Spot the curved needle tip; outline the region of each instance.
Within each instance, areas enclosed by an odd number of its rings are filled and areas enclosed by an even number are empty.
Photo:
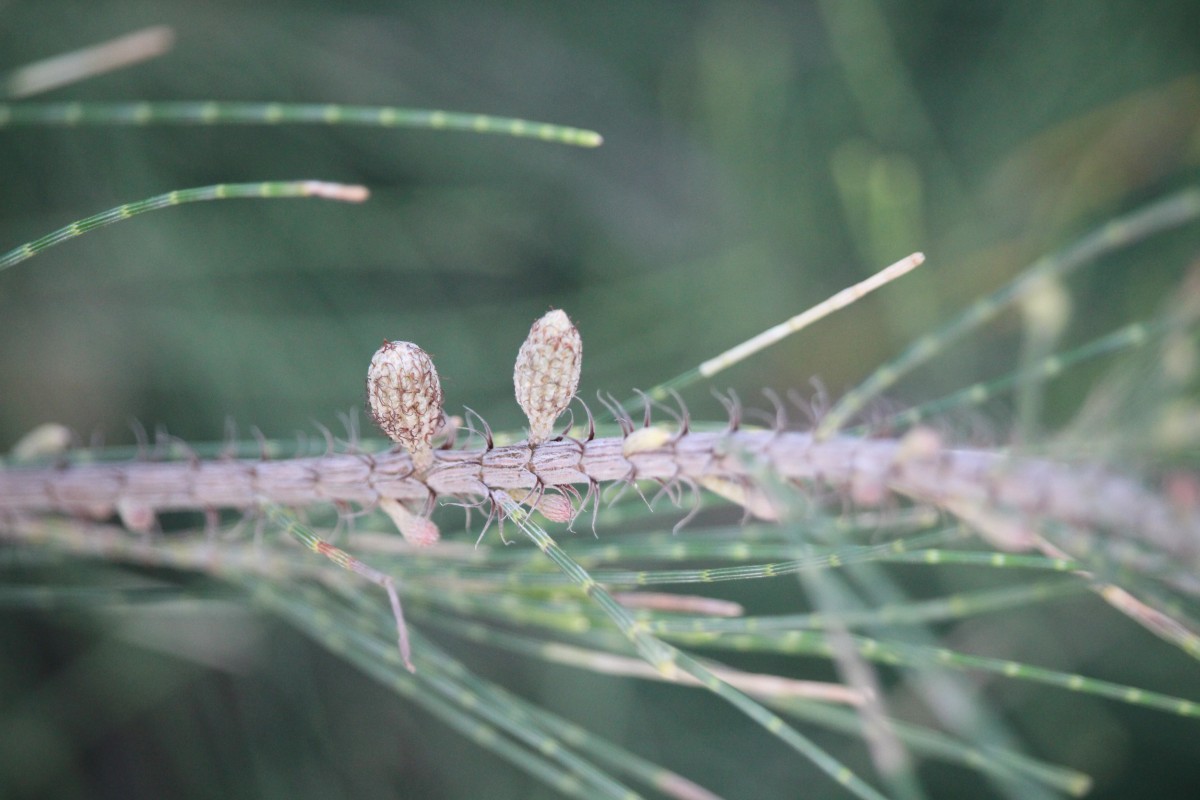
[[[367,187],[360,185],[352,185],[320,181],[307,181],[304,185],[305,193],[310,196],[346,202],[363,202],[369,198],[370,193]]]

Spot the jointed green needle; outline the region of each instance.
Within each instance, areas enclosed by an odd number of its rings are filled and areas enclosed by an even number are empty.
[[[53,246],[82,235],[90,231],[125,220],[146,212],[199,201],[251,198],[260,199],[295,198],[317,198],[349,202],[363,202],[370,194],[366,187],[312,180],[222,184],[174,191],[119,206],[72,223],[49,234],[15,248],[0,256],[0,271],[27,260]]]
[[[262,125],[295,124],[341,125],[459,131],[534,139],[546,142],[585,147],[598,147],[603,141],[602,135],[592,130],[515,118],[431,109],[420,109],[385,106],[357,106],[321,103],[234,102],[212,101],[31,103],[0,104],[0,127],[24,125],[125,125],[142,126],[168,124],[185,125],[255,124]]]

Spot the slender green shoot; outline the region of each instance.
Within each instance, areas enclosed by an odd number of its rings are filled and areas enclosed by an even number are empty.
[[[917,252],[881,270],[865,280],[842,290],[807,310],[758,334],[728,350],[650,389],[647,393],[650,398],[659,401],[667,399],[672,391],[678,391],[699,381],[713,376],[841,309],[845,308],[868,294],[909,273],[924,263],[925,255]],[[635,397],[623,404],[623,408],[629,408],[641,401]]]
[[[233,199],[317,198],[347,202],[363,202],[369,195],[367,187],[311,180],[297,181],[223,184],[174,191],[119,206],[72,223],[40,238],[22,245],[0,256],[0,271],[25,261],[53,246],[82,235],[88,232],[147,212],[193,202]]]
[[[396,651],[374,629],[373,616],[332,603],[329,594],[303,585],[288,590],[268,582],[247,582],[255,601],[283,617],[329,650],[350,661],[379,682],[421,706],[480,745],[495,752],[567,796],[582,798],[601,797],[613,800],[630,800],[639,796],[570,752],[560,741],[522,723],[504,708],[438,674],[448,661],[431,642],[420,639],[417,650],[420,672],[400,670]]]
[[[609,790],[624,792],[623,797],[635,797],[631,791],[620,786],[573,753],[572,748],[619,773],[629,775],[679,800],[719,800],[715,795],[678,774],[646,761],[472,673],[462,664],[425,638],[415,635],[415,657],[421,667],[417,678],[452,705],[471,709],[537,751],[557,761],[579,777]],[[337,630],[354,630],[367,638],[360,639],[373,660],[395,661],[395,651],[385,641],[388,619],[361,594],[348,587],[336,587],[351,609],[334,612],[346,615]]]
[[[1013,679],[1045,684],[1072,691],[1103,697],[1132,705],[1154,709],[1182,717],[1200,718],[1200,702],[1069,672],[1043,668],[1011,660],[972,655],[940,647],[896,642],[854,635],[856,649],[863,657],[880,664],[920,670],[941,666],[959,670],[985,672]],[[832,647],[825,632],[795,630],[776,636],[766,637],[754,634],[713,636],[709,634],[672,633],[668,635],[671,640],[695,646],[732,650],[811,655],[832,657]]]
[[[694,617],[658,619],[650,625],[650,631],[660,635],[678,632],[745,633],[758,633],[804,629],[824,629],[835,623],[851,628],[880,625],[910,625],[953,620],[1035,604],[1040,604],[1061,596],[1077,595],[1087,591],[1087,585],[1079,579],[1062,579],[967,593],[953,594],[928,600],[887,604],[874,608],[845,609],[797,614],[727,618]]]
[[[408,128],[467,132],[533,139],[546,142],[592,148],[603,143],[600,133],[585,129],[515,118],[439,110],[381,106],[358,106],[322,103],[241,102],[210,101],[77,102],[0,104],[0,127],[58,125],[72,127],[88,125],[217,125],[240,124],[263,125],[300,124],[361,126],[385,128]]]
[[[342,568],[359,575],[383,588],[387,594],[397,628],[399,651],[408,671],[415,671],[412,659],[408,632],[393,578],[369,566],[342,550],[321,539],[310,529],[298,521],[293,514],[274,504],[263,502],[261,506],[271,521],[296,538],[313,552],[326,557]]]
[[[1025,775],[1057,790],[1079,796],[1086,792],[1091,781],[1079,772],[1047,764],[1015,752],[996,750],[981,751],[939,731],[892,719],[890,723],[904,743],[915,752],[999,776]],[[594,663],[572,657],[567,647],[559,643],[505,632],[492,625],[461,620],[436,613],[421,613],[422,619],[435,627],[471,641],[559,664],[569,664],[593,671],[605,671],[609,653],[599,652]],[[807,719],[817,724],[855,736],[861,736],[861,721],[852,707],[812,700],[810,695],[783,691],[764,691],[755,695],[762,701],[789,714]],[[653,679],[649,673],[628,673],[644,679]]]
[[[679,672],[687,673],[716,695],[722,698],[814,763],[821,770],[858,797],[883,800],[883,796],[849,769],[779,717],[748,696],[718,678],[701,664],[674,647],[649,634],[642,625],[580,566],[534,521],[529,514],[506,495],[497,493],[503,512],[519,526],[548,558],[565,573],[574,578],[586,595],[602,609],[643,658],[669,679],[675,679]]]
[[[993,568],[1014,568],[1056,572],[1073,572],[1082,568],[1078,561],[1031,554],[938,549],[928,546],[945,538],[947,531],[937,531],[920,537],[871,546],[846,545],[836,548],[813,548],[812,554],[798,559],[695,569],[659,570],[635,570],[595,569],[588,572],[594,579],[610,588],[630,588],[687,584],[705,584],[777,577],[871,561],[882,563],[912,563],[932,566],[959,565]],[[523,569],[498,564],[464,565],[455,568],[436,558],[425,562],[406,554],[400,558],[381,556],[379,561],[413,576],[438,577],[452,576],[465,582],[489,584],[497,588],[552,588],[572,581],[568,576],[542,572],[532,564]],[[649,547],[613,547],[611,553],[623,553],[633,560],[645,556],[654,560],[690,560],[720,557],[719,553],[729,553],[731,558],[742,560],[760,550],[773,555],[779,546],[694,546],[681,542],[671,553],[653,553]]]
[[[856,427],[847,432],[852,435],[862,435],[870,428],[894,430],[907,428],[951,410],[969,407],[977,407],[1030,380],[1044,380],[1056,377],[1072,367],[1093,359],[1142,347],[1189,322],[1179,318],[1170,317],[1129,324],[1065,353],[1052,355],[1026,368],[1009,374],[990,382],[979,382],[941,398],[935,399],[886,417],[881,421]]]
[[[1148,205],[1125,216],[1111,220],[1058,253],[1041,258],[1026,269],[1014,280],[995,292],[973,303],[965,312],[943,327],[919,338],[894,360],[878,368],[859,386],[844,396],[823,419],[816,430],[819,435],[828,436],[840,430],[871,401],[890,388],[902,377],[944,351],[951,343],[985,324],[1015,302],[1035,291],[1047,280],[1060,278],[1107,254],[1145,239],[1150,236],[1200,218],[1200,189],[1189,188]]]
[[[427,647],[427,640],[422,638],[419,644],[424,658],[437,657],[437,674],[448,676],[474,695],[501,708],[505,720],[520,728],[540,731],[546,736],[576,747],[579,751],[615,772],[630,776],[670,796],[688,800],[719,800],[714,794],[680,775],[648,761],[516,696],[495,684],[482,680],[468,671],[463,664],[435,648]]]
[[[592,547],[572,545],[565,548],[577,564],[636,560],[656,562],[673,562],[717,559],[742,562],[783,556],[787,560],[695,569],[647,570],[592,569],[591,576],[608,587],[632,588],[675,584],[707,584],[735,580],[776,577],[800,571],[842,566],[857,561],[875,559],[940,563],[940,558],[918,558],[917,554],[961,536],[957,528],[948,528],[875,545],[845,545],[837,547],[800,546],[775,543],[756,544],[727,541],[680,541],[618,542]],[[464,581],[489,583],[499,587],[555,587],[573,582],[569,576],[544,570],[544,558],[532,559],[518,551],[480,552],[473,565],[454,556],[455,565],[447,563],[447,557],[409,549],[396,553],[379,552],[378,563],[393,571],[399,570],[412,575],[451,575]],[[355,539],[358,549],[369,549],[386,541],[360,534]],[[971,563],[985,563],[990,566],[1014,566],[992,560],[973,559]],[[1034,557],[1037,567],[1048,559]],[[975,552],[972,556],[995,555]]]
[[[1019,753],[995,748],[979,748],[962,743],[959,739],[934,730],[891,718],[890,723],[897,735],[913,752],[958,764],[977,771],[983,775],[1003,779],[1024,778],[1035,781],[1052,789],[1076,797],[1086,796],[1092,786],[1091,777],[1079,771],[1047,763]],[[770,705],[785,713],[850,735],[860,735],[861,722],[855,710],[801,699],[784,697],[774,699]]]

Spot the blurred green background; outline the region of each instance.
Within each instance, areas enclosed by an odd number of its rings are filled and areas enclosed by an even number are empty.
[[[1200,3],[1091,0],[979,2],[567,3],[92,2],[0,0],[0,71],[153,24],[171,25],[178,43],[164,58],[52,92],[43,99],[332,101],[477,111],[594,128],[606,137],[598,151],[466,134],[307,127],[0,129],[0,251],[107,208],[174,189],[224,182],[309,178],[366,183],[374,194],[365,206],[299,201],[209,203],[158,212],[70,242],[0,275],[0,451],[38,423],[57,422],[110,443],[132,442],[131,419],[196,442],[221,439],[228,419],[284,440],[362,406],[365,365],[382,338],[415,340],[435,356],[450,408],[471,405],[499,429],[522,421],[511,395],[511,363],[531,321],[552,305],[568,310],[587,344],[581,395],[652,386],[919,248],[930,258],[923,270],[716,380],[752,398],[762,386],[807,388],[816,375],[836,397],[909,342],[1034,260],[1116,214],[1196,180],[1200,154]],[[234,611],[204,622],[228,648],[213,671],[98,638],[70,625],[44,642],[46,618],[12,615],[0,631],[0,734],[12,792],[77,797],[223,797],[552,796],[290,633]],[[787,753],[731,752],[702,729],[726,724],[733,712],[683,695],[537,666],[519,688],[652,756],[661,746],[682,772],[720,781],[751,767],[766,797],[796,790]],[[1196,226],[1157,239],[1072,284],[1074,341],[1150,314],[1195,255],[1200,233]],[[1148,713],[1137,742],[1112,725],[1113,757],[1096,796],[1195,796],[1194,725]],[[897,402],[924,400],[1011,368],[1020,324],[1008,317],[897,388]],[[1081,726],[1111,725],[1104,706],[1082,721],[1063,709],[1026,734],[1049,748]],[[1068,420],[1094,373],[1085,370],[1054,385],[1048,423]],[[702,388],[687,395],[697,417],[720,408]],[[512,685],[514,666],[494,657],[488,666]],[[1009,411],[991,409],[1001,439]]]

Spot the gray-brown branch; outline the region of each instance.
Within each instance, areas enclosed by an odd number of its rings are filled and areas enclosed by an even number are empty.
[[[47,512],[74,513],[98,516],[131,510],[147,512],[253,507],[265,502],[294,507],[336,502],[371,506],[384,497],[419,504],[431,498],[486,499],[494,490],[529,490],[637,479],[715,487],[722,485],[750,490],[771,480],[831,488],[862,504],[882,503],[889,495],[899,495],[947,510],[981,530],[994,543],[1013,549],[1032,547],[1037,525],[1047,520],[1134,537],[1192,565],[1200,552],[1200,515],[1174,507],[1132,479],[1103,470],[1033,458],[1009,457],[991,451],[943,448],[929,441],[835,437],[817,440],[809,433],[760,431],[695,432],[675,437],[652,428],[624,437],[552,441],[532,446],[525,443],[486,450],[439,450],[430,469],[418,474],[407,453],[342,454],[275,460],[224,459],[171,462],[88,463],[46,468],[0,469],[0,515]]]

